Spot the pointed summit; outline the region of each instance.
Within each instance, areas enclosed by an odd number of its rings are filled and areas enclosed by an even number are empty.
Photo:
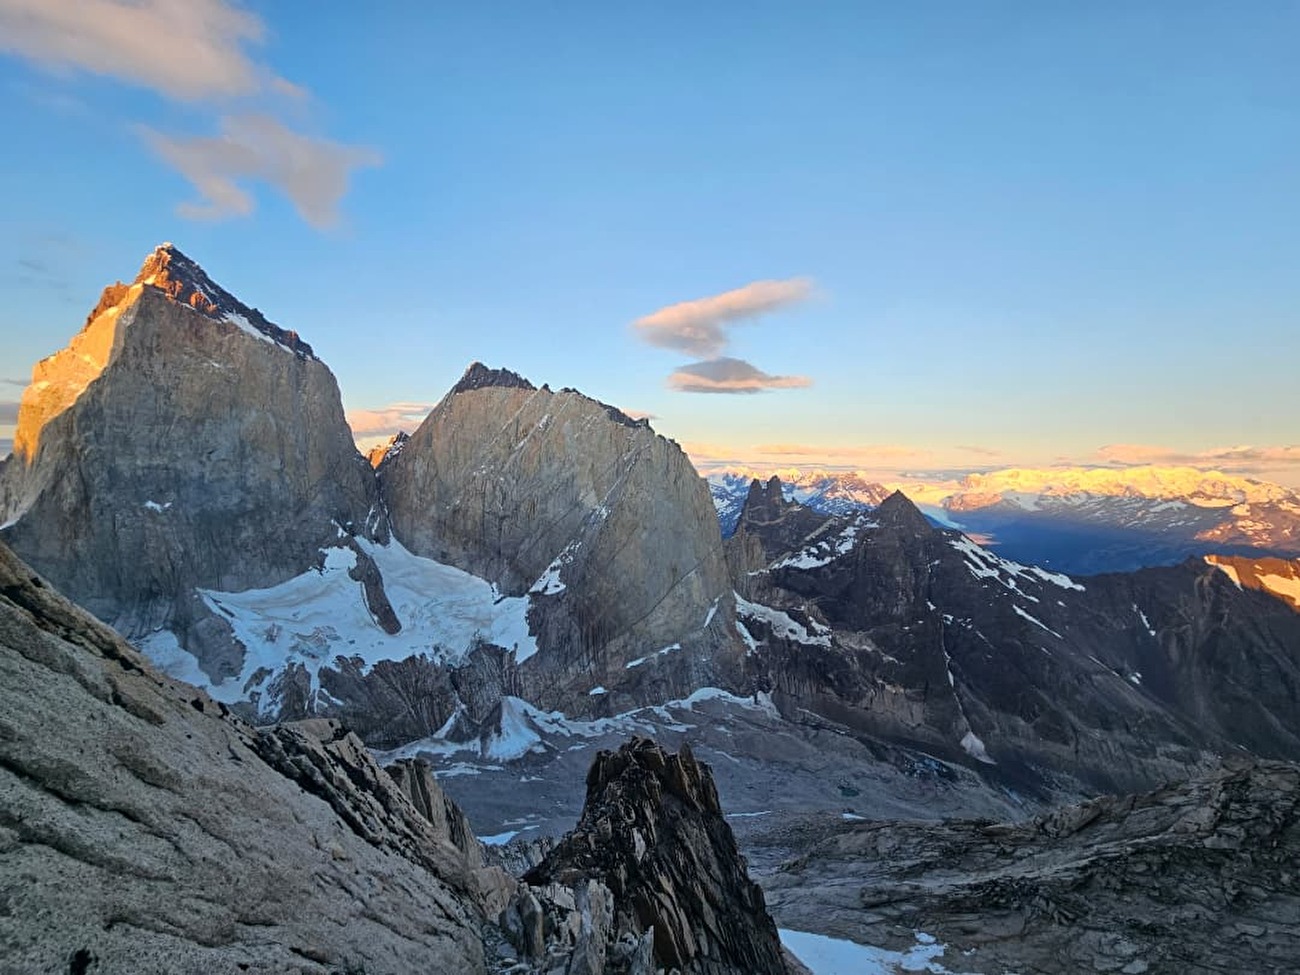
[[[266,319],[260,311],[246,305],[211,279],[202,267],[169,242],[163,242],[145,260],[132,285],[156,288],[173,300],[183,304],[213,320],[228,322],[255,336],[286,348],[303,358],[314,358],[312,348],[293,331],[283,329]]]
[[[924,515],[908,497],[900,490],[896,490],[882,501],[876,510],[876,518],[881,525],[902,528],[910,528],[918,532],[930,532],[935,531]]]
[[[461,378],[452,389],[451,394],[492,387],[519,388],[532,391],[537,387],[520,375],[507,369],[492,369],[477,361],[473,361]]]

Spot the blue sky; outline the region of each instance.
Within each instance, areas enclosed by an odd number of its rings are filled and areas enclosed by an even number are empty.
[[[131,276],[152,245],[171,239],[239,297],[305,337],[332,368],[359,427],[378,429],[437,400],[473,358],[640,411],[702,461],[723,458],[773,465],[825,462],[890,471],[1140,459],[1228,467],[1300,484],[1300,88],[1300,7],[1293,3],[545,4],[390,4],[363,16],[341,5],[150,0],[129,10],[112,0],[0,0],[0,84],[6,109],[0,278],[0,380],[25,380],[34,361],[67,343],[107,282]],[[681,337],[703,320],[718,333],[708,348]],[[22,387],[0,384],[0,424]],[[721,306],[704,301],[654,320],[662,308],[733,293]],[[654,344],[643,320],[674,323]]]

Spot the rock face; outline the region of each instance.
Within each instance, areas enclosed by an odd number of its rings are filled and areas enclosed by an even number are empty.
[[[529,619],[541,652],[523,669],[529,692],[548,706],[566,700],[576,706],[594,684],[623,679],[625,662],[704,631],[729,588],[717,524],[705,486],[682,451],[648,426],[573,390],[538,389],[522,377],[475,363],[380,472],[381,488],[396,537],[414,553],[462,568],[491,581],[506,595],[532,595]]]
[[[409,434],[399,431],[385,443],[372,448],[366,455],[368,461],[373,468],[378,468],[386,461],[397,455],[404,447],[409,438]]]
[[[937,823],[867,823],[854,825],[783,868],[767,881],[768,902],[783,926],[808,929],[880,946],[907,945],[919,929],[947,945],[946,969],[977,973],[1113,972],[1128,975],[1197,975],[1222,972],[1290,972],[1300,957],[1300,766],[1280,762],[1236,762],[1195,780],[1144,795],[1103,798],[1019,824],[960,821]]]
[[[1300,559],[1287,559],[1209,555],[1204,561],[1220,569],[1239,586],[1270,593],[1300,612]]]
[[[767,913],[761,888],[748,879],[746,866],[722,813],[709,767],[696,762],[687,747],[671,755],[648,739],[634,739],[615,752],[600,752],[588,773],[586,803],[577,828],[523,877],[533,887],[597,882],[612,893],[608,940],[630,944],[652,943],[654,965],[692,975],[786,975],[775,925]]]
[[[788,545],[790,515],[771,518],[771,486],[758,493],[756,517],[744,512],[730,546],[734,577],[745,586],[737,616],[785,711],[803,707],[874,735],[985,765],[986,776],[1018,789],[1132,790],[1186,774],[1218,752],[1242,747],[1269,757],[1300,757],[1300,630],[1293,611],[1268,596],[1238,589],[1226,575],[1201,563],[1079,580],[1001,559],[957,533],[934,528],[901,493],[856,517],[826,519],[795,547]]]
[[[194,263],[168,244],[149,256],[134,284],[111,286],[71,346],[38,364],[21,406],[14,453],[0,472],[0,520],[5,541],[72,598],[130,637],[164,627],[173,630],[214,678],[238,671],[239,654],[224,623],[194,593],[199,588],[238,590],[273,585],[317,565],[321,545],[344,534],[383,529],[372,522],[377,499],[373,477],[352,443],[333,376],[295,334],[273,325],[212,282]]]
[[[161,676],[113,632],[60,597],[0,544],[0,971],[131,973],[418,971],[484,972],[479,925],[505,901],[511,884],[481,866],[481,853],[425,772],[407,765],[395,780],[379,769],[356,737],[328,720],[256,730],[192,687]]]

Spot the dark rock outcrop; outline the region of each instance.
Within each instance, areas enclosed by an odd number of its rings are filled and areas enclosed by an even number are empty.
[[[1300,758],[1300,618],[1277,599],[1237,588],[1225,574],[1202,563],[1076,580],[1002,559],[956,532],[934,528],[906,497],[895,493],[872,512],[828,521],[792,547],[785,540],[783,519],[741,517],[742,528],[729,542],[732,560],[749,559],[738,615],[786,710],[803,707],[871,734],[983,765],[985,774],[1021,792],[1128,791],[1189,774],[1219,753],[1243,749],[1269,757]],[[755,498],[760,515],[770,512],[771,487]],[[761,542],[763,565],[754,567],[755,537]]]
[[[926,931],[948,946],[947,968],[976,973],[1112,972],[1127,975],[1206,975],[1225,972],[1291,973],[1300,957],[1300,765],[1243,760],[1194,780],[1144,795],[1102,798],[1017,824],[964,821],[856,824],[789,864],[767,881],[768,903],[782,924],[881,946],[911,945],[915,931]]]
[[[615,752],[600,751],[588,774],[586,804],[576,829],[523,877],[534,888],[597,881],[613,893],[611,937],[616,941],[630,937],[638,943],[651,930],[655,965],[693,975],[786,975],[776,928],[766,910],[762,890],[748,878],[746,866],[722,813],[709,766],[696,762],[687,747],[672,755],[649,739],[634,739]]]

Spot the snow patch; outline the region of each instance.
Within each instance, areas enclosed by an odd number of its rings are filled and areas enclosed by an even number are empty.
[[[814,624],[816,635],[810,634],[807,628],[782,611],[746,600],[738,594],[734,594],[738,613],[750,619],[756,619],[765,622],[777,637],[794,641],[805,645],[829,647],[831,643],[830,630],[824,626],[819,627]]]
[[[675,643],[657,651],[653,654],[641,657],[631,661],[625,664],[625,669],[633,669],[643,664],[654,657],[682,650],[680,643]]]
[[[1017,580],[1039,583],[1046,582],[1064,589],[1084,591],[1086,587],[1061,573],[1054,573],[1035,566],[1028,566],[994,555],[964,535],[948,541],[951,546],[965,556],[968,569],[975,578],[991,578],[1000,582],[1009,589],[1023,593],[1017,585]]]
[[[1263,587],[1273,593],[1288,598],[1300,606],[1300,578],[1290,578],[1285,576],[1269,574],[1257,576],[1258,581]]]
[[[1035,617],[1027,612],[1017,605],[1013,603],[1012,608],[1018,615],[1060,639],[1064,639],[1061,635],[1047,626]]]
[[[985,745],[980,738],[968,730],[962,738],[960,743],[963,749],[973,758],[985,764],[996,764],[995,760],[988,756]]]
[[[851,551],[861,532],[877,527],[879,523],[869,519],[864,515],[860,515],[837,535],[827,538],[821,538],[810,544],[800,551],[772,564],[769,568],[774,570],[784,568],[811,569],[826,565]]]
[[[359,658],[365,668],[383,660],[400,660],[422,655],[439,662],[458,663],[481,641],[512,649],[521,662],[538,651],[527,621],[528,597],[499,598],[492,584],[459,569],[411,554],[395,539],[385,547],[358,537],[355,542],[380,570],[386,592],[403,629],[390,636],[376,624],[366,604],[361,583],[349,577],[358,557],[347,547],[324,548],[321,566],[273,587],[235,592],[198,590],[208,608],[228,621],[236,638],[247,648],[240,674],[215,684],[207,676],[190,681],[206,689],[217,700],[229,704],[258,695],[259,712],[270,713],[277,703],[258,691],[265,673],[278,674],[291,665],[300,665],[309,673],[314,691],[319,689],[319,671],[339,656]],[[143,641],[145,651],[165,667],[182,668],[171,646],[160,636]]]
[[[152,500],[145,500],[142,505],[145,508],[156,513],[160,513],[172,507],[173,502],[159,503]]]
[[[779,928],[779,935],[783,945],[789,950],[815,975],[895,975],[899,972],[926,972],[938,975],[956,975],[936,960],[945,956],[946,945],[936,943],[933,937],[923,932],[915,932],[916,945],[904,951],[894,951],[811,933]]]

